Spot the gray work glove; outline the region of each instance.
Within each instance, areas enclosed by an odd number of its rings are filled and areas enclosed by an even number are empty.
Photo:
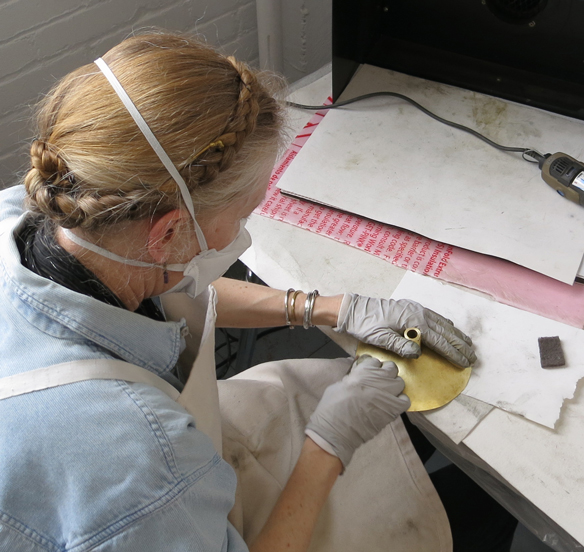
[[[339,313],[337,326],[334,331],[348,334],[366,343],[392,351],[405,358],[418,358],[422,350],[416,343],[403,337],[404,331],[410,327],[416,327],[421,331],[422,341],[425,345],[459,366],[467,367],[474,363],[477,359],[472,347],[472,340],[454,326],[451,321],[413,301],[405,299],[398,300],[378,299],[352,294],[345,294]]]
[[[326,442],[322,448],[339,457],[345,469],[357,448],[377,435],[384,427],[409,408],[411,400],[402,393],[405,385],[403,380],[397,376],[398,371],[394,362],[382,362],[367,355],[363,355],[353,363],[352,369],[342,380],[331,385],[326,389],[306,428],[306,434],[319,444],[320,438]]]

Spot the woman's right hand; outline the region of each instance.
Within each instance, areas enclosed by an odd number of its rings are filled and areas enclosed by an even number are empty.
[[[374,437],[388,424],[410,407],[410,400],[403,392],[405,383],[398,375],[397,366],[392,362],[381,362],[368,355],[363,355],[354,362],[350,372],[340,381],[328,387],[324,393],[306,428],[306,434],[318,443],[321,438],[329,445],[331,450],[323,446],[327,451],[335,454],[346,468],[357,448]]]
[[[250,548],[250,552],[305,552],[309,549],[312,536],[319,515],[342,468],[346,468],[357,448],[374,437],[389,423],[410,406],[410,400],[403,394],[404,382],[397,375],[397,366],[391,362],[383,363],[367,355],[363,355],[353,363],[351,371],[340,381],[328,387],[307,425],[306,432],[309,438],[305,441],[297,463],[268,521]]]

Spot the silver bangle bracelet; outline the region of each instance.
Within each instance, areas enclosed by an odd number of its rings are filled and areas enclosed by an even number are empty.
[[[284,303],[285,311],[286,326],[291,326],[291,321],[289,311],[289,300],[290,294],[294,292],[295,291],[292,287],[286,291],[285,298],[285,305]]]
[[[304,329],[308,329],[314,326],[312,323],[312,315],[316,298],[319,294],[318,290],[313,290],[307,294],[305,305],[303,324]]]
[[[296,318],[295,305],[296,307],[296,300],[298,296],[298,295],[303,292],[300,290],[296,290],[292,295],[291,299],[289,303],[291,312],[290,316],[291,324],[290,329],[294,329],[294,325]]]

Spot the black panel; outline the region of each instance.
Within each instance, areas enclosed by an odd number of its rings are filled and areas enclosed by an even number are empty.
[[[584,0],[390,0],[370,1],[355,9],[355,4],[344,0],[333,0],[333,78],[335,99],[347,83],[348,63],[366,63],[524,103],[584,120],[584,34],[580,31],[584,20]]]
[[[383,2],[379,0],[364,0],[356,2],[345,0],[333,0],[333,48],[333,98],[336,100],[349,81],[360,64],[365,63],[369,53],[375,49],[375,45],[382,33],[382,25]]]

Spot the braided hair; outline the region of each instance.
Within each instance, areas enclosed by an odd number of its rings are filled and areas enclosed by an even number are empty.
[[[222,209],[249,192],[265,164],[281,146],[283,121],[281,104],[275,97],[282,89],[282,80],[272,75],[256,71],[232,57],[226,57],[193,37],[166,33],[155,33],[129,38],[103,56],[185,180],[197,212],[204,213]],[[94,64],[89,64],[64,77],[43,100],[38,111],[38,137],[30,147],[31,167],[25,178],[28,208],[67,228],[102,229],[118,222],[143,219],[181,207],[180,191],[105,78]]]

